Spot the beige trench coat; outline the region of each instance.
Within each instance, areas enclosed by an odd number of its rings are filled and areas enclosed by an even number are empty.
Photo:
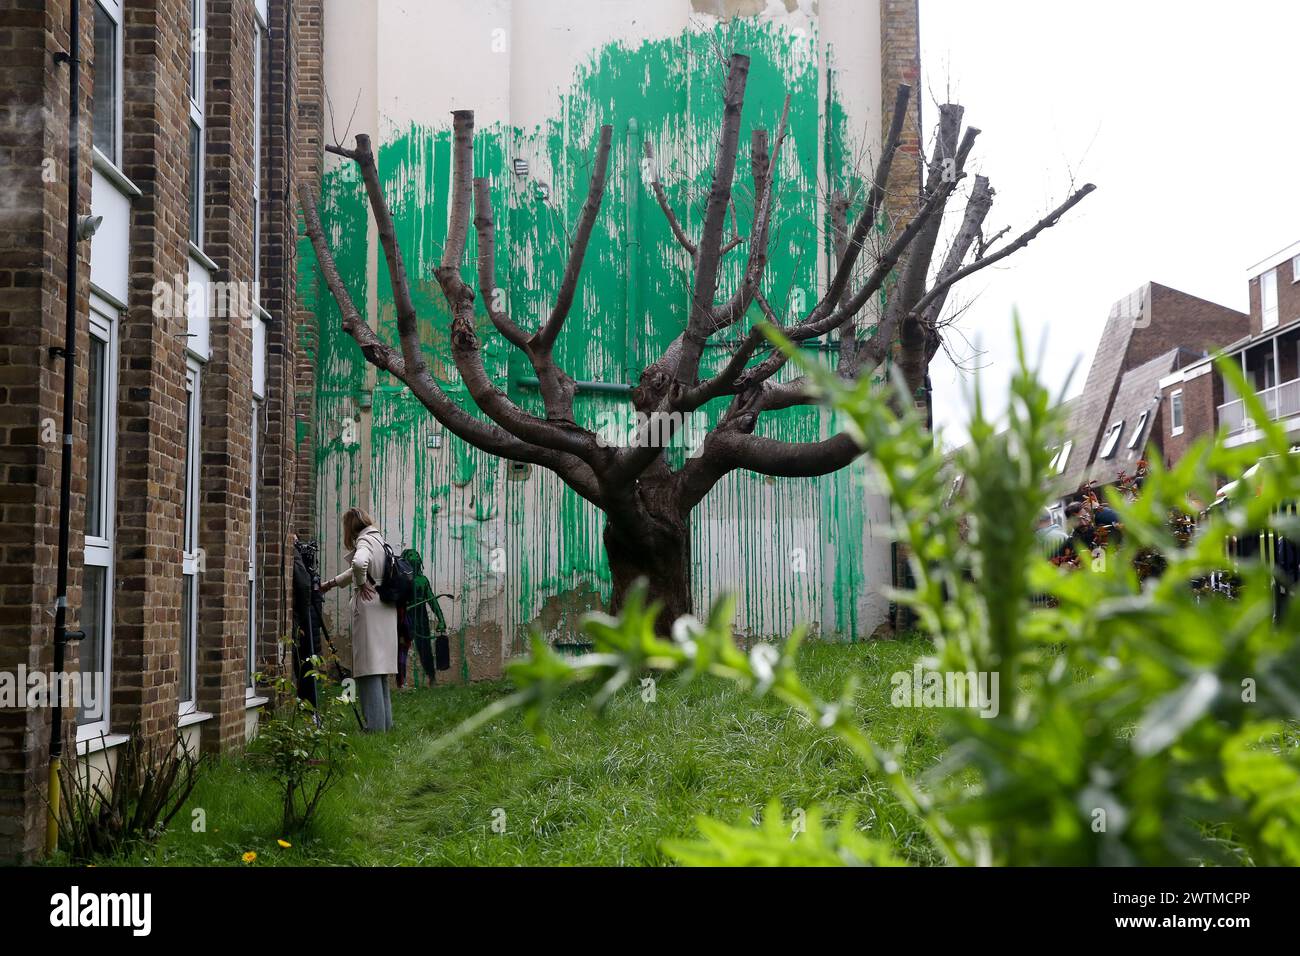
[[[377,528],[369,526],[358,536],[355,549],[346,556],[350,566],[334,579],[338,587],[353,585],[352,601],[352,619],[353,677],[361,677],[382,674],[396,674],[398,669],[398,623],[396,606],[383,603],[377,595],[364,601],[357,590],[368,577],[373,585],[382,580],[386,558],[383,540]]]

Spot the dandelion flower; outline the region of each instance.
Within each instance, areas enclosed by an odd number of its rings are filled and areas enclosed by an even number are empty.
[[[243,863],[253,863],[257,858],[257,853],[253,851],[247,851],[242,856]]]
[[[291,848],[292,844],[282,839],[278,839],[277,844],[282,848]]]

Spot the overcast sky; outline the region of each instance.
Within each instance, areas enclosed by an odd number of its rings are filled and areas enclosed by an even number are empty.
[[[1182,0],[1047,2],[1037,0],[920,0],[925,124],[933,123],[936,103],[949,100],[966,106],[965,120],[983,131],[975,147],[974,170],[989,176],[998,195],[986,225],[1020,232],[1068,196],[1072,183],[1094,182],[1097,190],[1026,249],[957,286],[948,308],[971,302],[959,325],[981,354],[985,390],[1003,403],[1014,354],[1010,313],[1017,307],[1033,350],[1046,335],[1045,369],[1055,391],[1078,361],[1068,394],[1078,393],[1111,304],[1149,280],[1244,311],[1247,307],[1246,269],[1300,238],[1300,4],[1286,0],[1238,0],[1230,4]],[[949,445],[965,440],[966,394],[972,380],[941,355],[933,369],[937,423]]]

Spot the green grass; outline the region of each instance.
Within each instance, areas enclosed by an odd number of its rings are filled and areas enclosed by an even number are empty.
[[[704,814],[732,822],[753,818],[773,798],[786,810],[822,805],[832,817],[851,805],[861,827],[918,863],[937,862],[921,833],[879,781],[868,778],[846,747],[787,709],[758,704],[723,681],[706,678],[688,685],[661,679],[653,703],[644,702],[637,686],[622,691],[603,718],[593,717],[581,692],[564,697],[548,721],[551,748],[540,746],[517,714],[511,714],[429,761],[424,745],[511,689],[506,681],[394,693],[395,731],[385,736],[353,735],[356,756],[345,779],[327,796],[310,831],[292,838],[289,850],[277,846],[279,811],[274,783],[264,772],[233,758],[208,768],[190,800],[158,844],[111,863],[166,865],[240,865],[244,851],[257,851],[256,865],[660,865],[670,862],[659,846],[665,838],[695,838],[697,817]],[[848,645],[811,644],[801,653],[800,671],[810,688],[834,696],[851,673],[860,679],[859,717],[879,743],[902,745],[908,772],[921,772],[939,756],[938,711],[891,707],[889,674],[905,669],[930,646],[918,639]],[[206,812],[206,832],[192,832],[195,808]],[[505,833],[493,833],[494,810],[505,812]]]

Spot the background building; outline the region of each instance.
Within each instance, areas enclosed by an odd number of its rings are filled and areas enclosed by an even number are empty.
[[[68,667],[107,678],[108,696],[70,722],[66,753],[103,764],[132,731],[163,739],[181,728],[189,746],[218,753],[243,745],[262,702],[252,685],[253,671],[278,657],[277,639],[288,631],[286,542],[293,515],[310,513],[311,501],[297,491],[298,407],[298,327],[307,321],[296,289],[294,179],[317,176],[319,153],[321,0],[12,0],[0,7],[0,178],[0,456],[0,539],[4,582],[0,589],[0,672],[50,670],[57,556],[63,361],[50,350],[64,345],[69,69],[55,60],[80,29],[80,213],[104,217],[92,240],[78,245],[76,408],[69,626],[86,632]],[[31,860],[40,850],[44,827],[50,709],[0,709],[0,861]]]
[[[1245,334],[1249,327],[1248,315],[1151,281],[1112,305],[1081,394],[1067,402],[1068,424],[1063,442],[1055,451],[1053,494],[1063,503],[1075,498],[1080,487],[1091,480],[1100,486],[1114,482],[1121,470],[1132,474],[1139,459],[1149,454],[1166,453],[1171,420],[1187,413],[1162,398],[1162,383],[1171,375]]]
[[[497,223],[497,269],[512,315],[532,327],[560,283],[569,227],[583,201],[597,129],[606,122],[615,128],[610,173],[575,310],[557,346],[556,359],[580,384],[575,414],[589,427],[629,406],[625,393],[686,322],[688,265],[643,178],[642,142],[652,141],[671,201],[689,230],[697,229],[721,115],[722,51],[739,50],[752,56],[740,140],[759,124],[775,131],[784,96],[791,94],[791,138],[781,158],[780,220],[764,292],[774,304],[812,303],[827,274],[827,196],[861,186],[882,138],[883,115],[901,81],[913,85],[913,115],[892,182],[890,213],[898,220],[919,195],[919,107],[931,94],[919,87],[916,0],[770,0],[670,0],[406,4],[329,0],[325,18],[326,134],[349,146],[355,133],[371,133],[435,371],[451,394],[467,401],[448,353],[446,304],[432,276],[447,222],[451,109],[476,110],[476,175],[490,176]],[[322,553],[332,574],[343,560],[338,516],[352,503],[370,507],[394,545],[420,549],[437,590],[456,593],[450,616],[455,671],[472,676],[493,675],[534,624],[556,642],[571,641],[578,616],[608,595],[609,579],[601,544],[602,517],[549,473],[484,456],[445,432],[408,392],[368,365],[342,328],[337,308],[318,279],[304,288],[317,312],[315,429],[310,438]],[[739,626],[752,635],[786,635],[796,622],[811,621],[826,638],[866,637],[887,618],[891,570],[886,501],[866,491],[862,465],[822,479],[773,479],[741,471],[727,478],[695,512],[691,530],[697,607],[727,589],[740,597]],[[372,325],[396,342],[394,304],[361,185],[352,163],[327,157],[321,210],[341,273]],[[487,366],[512,399],[537,410],[536,382],[504,339],[485,336]],[[824,434],[830,422],[820,409],[781,412],[773,426],[780,437],[808,440]],[[738,203],[742,233],[749,214],[742,186]],[[345,614],[344,596],[329,595],[338,617]],[[748,186],[748,164],[742,161],[736,182]]]
[[[1232,342],[1225,343],[1224,355],[1240,364],[1247,382],[1254,389],[1272,418],[1282,423],[1290,435],[1300,436],[1300,241],[1258,262],[1248,270],[1250,310],[1248,330]],[[1166,457],[1172,462],[1182,455],[1194,440],[1221,428],[1226,430],[1228,445],[1248,444],[1258,439],[1257,423],[1251,419],[1243,401],[1225,382],[1209,359],[1188,366],[1161,381],[1162,399],[1182,409],[1178,422],[1170,428],[1166,443]]]

